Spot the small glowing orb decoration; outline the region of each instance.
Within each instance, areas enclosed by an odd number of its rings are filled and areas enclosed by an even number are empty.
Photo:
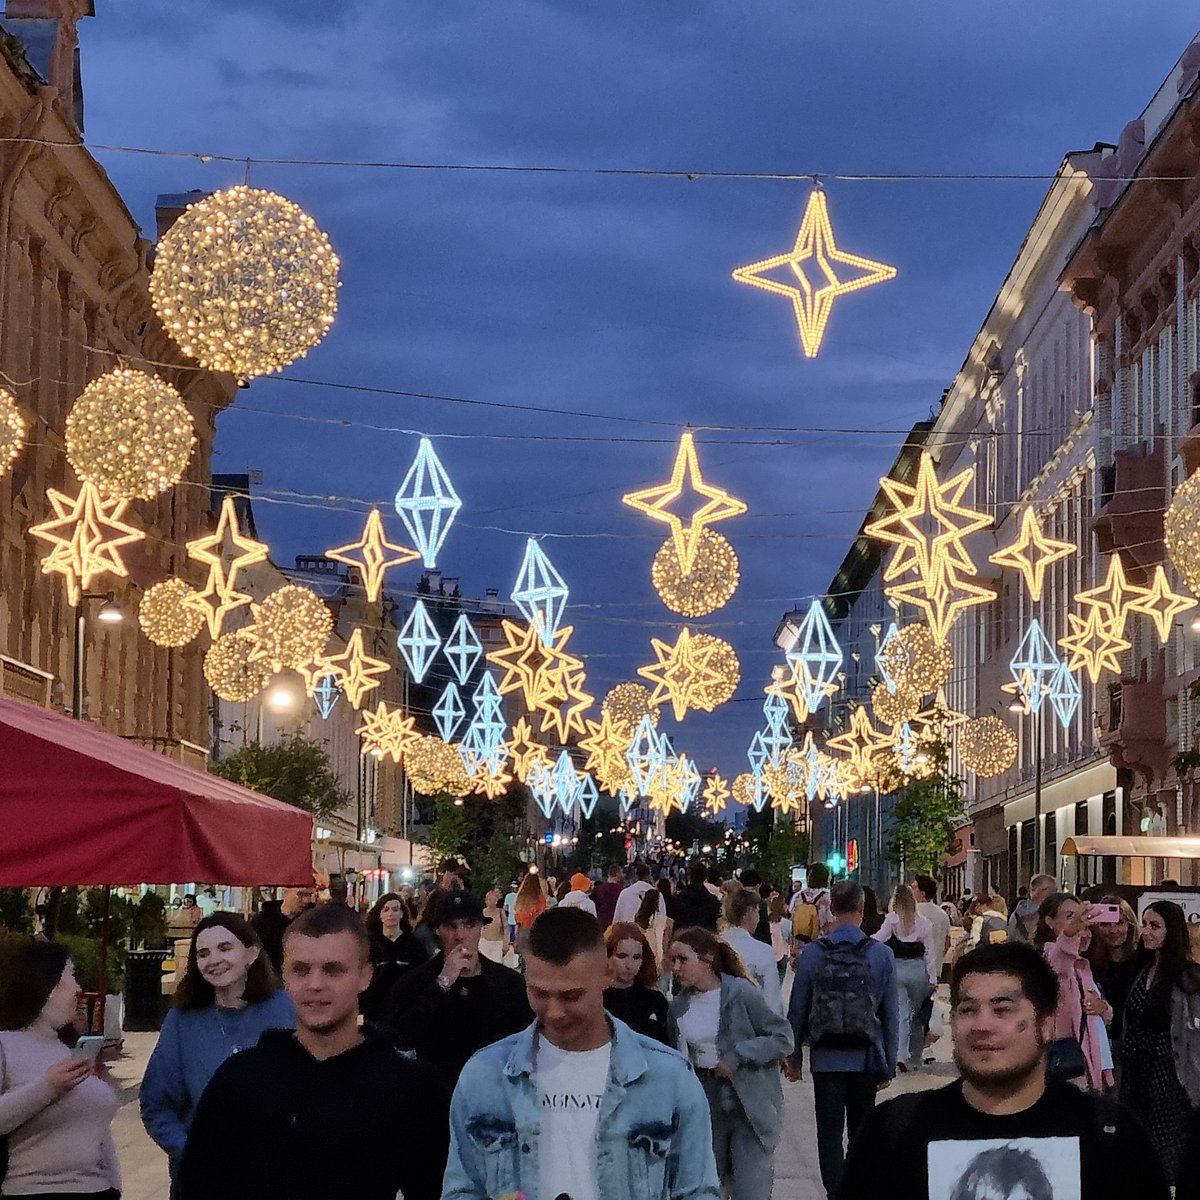
[[[912,624],[901,628],[881,646],[875,662],[892,689],[905,684],[922,695],[930,694],[949,680],[954,664],[952,649],[947,641],[936,639],[925,624]]]
[[[436,567],[436,560],[462,503],[430,440],[422,436],[417,454],[395,497],[395,507],[416,545],[427,568]]]
[[[1150,588],[1139,589],[1137,598],[1129,602],[1129,609],[1151,618],[1154,624],[1161,643],[1165,645],[1169,640],[1175,617],[1197,606],[1197,601],[1192,597],[1172,591],[1168,583],[1163,565],[1159,563],[1155,568]]]
[[[762,777],[749,772],[745,772],[740,774],[735,778],[731,789],[733,798],[737,803],[751,807],[758,811],[762,811],[770,798],[768,789]]]
[[[684,572],[692,571],[703,532],[712,523],[746,513],[747,506],[723,490],[704,482],[700,470],[692,432],[682,434],[671,479],[666,483],[623,495],[623,502],[653,519],[669,525],[676,550],[678,562]],[[682,519],[671,508],[686,492],[704,500]]]
[[[378,601],[382,592],[384,574],[388,569],[413,562],[421,556],[416,550],[387,541],[379,508],[372,508],[365,523],[363,533],[357,542],[326,550],[326,557],[360,569],[367,600],[373,603]]]
[[[163,647],[176,648],[186,645],[198,635],[204,623],[204,616],[192,602],[197,593],[183,580],[172,578],[154,585],[143,596],[138,613],[139,624],[146,637],[155,644]]]
[[[1031,714],[1039,712],[1044,698],[1060,665],[1059,657],[1037,618],[1032,618],[1010,663],[1010,672],[1023,702]]]
[[[1000,718],[994,715],[988,715],[970,720],[959,727],[957,746],[961,762],[966,768],[982,778],[990,778],[1001,774],[1010,769],[1016,761],[1017,749],[1017,738]]]
[[[791,251],[735,269],[732,274],[734,280],[787,298],[791,302],[804,354],[811,359],[819,352],[834,302],[838,297],[896,278],[896,267],[841,250],[836,244],[825,194],[822,188],[816,186],[810,195],[795,243]],[[835,270],[839,266],[851,269],[844,277]],[[812,279],[805,268],[814,269]]]
[[[615,727],[627,731],[631,736],[638,727],[643,717],[649,717],[653,728],[657,728],[659,717],[659,709],[650,703],[650,691],[639,683],[629,681],[620,683],[611,688],[602,701],[602,709],[611,715]]]
[[[0,386],[0,476],[6,473],[16,458],[23,446],[26,433],[26,423],[20,412],[14,396],[9,390]]]
[[[397,638],[397,643],[414,681],[418,683],[422,682],[434,657],[443,644],[423,601],[417,599]]]
[[[451,665],[457,681],[460,685],[465,685],[482,653],[482,643],[466,615],[461,613],[443,647],[444,655]]]
[[[705,616],[724,606],[736,591],[740,580],[738,559],[729,541],[714,531],[706,529],[701,533],[691,571],[683,571],[674,539],[668,539],[655,555],[651,570],[652,582],[665,606],[673,611],[689,617]]]
[[[559,627],[570,591],[563,578],[535,540],[529,537],[522,564],[511,597],[518,610],[535,626],[544,643],[551,644]]]
[[[1061,662],[1050,682],[1048,697],[1060,724],[1064,729],[1068,728],[1081,702],[1081,687],[1065,661]]]
[[[693,639],[698,651],[709,653],[708,668],[713,677],[711,682],[698,686],[694,693],[694,706],[703,711],[711,711],[732,698],[740,681],[740,664],[736,652],[730,643],[716,636],[702,633],[694,635]]]
[[[685,627],[674,645],[655,638],[651,638],[651,645],[656,655],[656,662],[645,667],[638,668],[638,674],[657,685],[651,695],[651,704],[657,704],[669,699],[676,721],[682,721],[689,708],[698,707],[698,699],[705,699],[710,689],[719,686],[721,681],[711,664],[715,654],[715,647],[711,644],[698,643]]]
[[[318,344],[332,325],[337,309],[339,262],[325,234],[301,208],[278,194],[239,185],[213,194],[190,206],[158,243],[149,285],[152,303],[166,330],[182,351],[208,369],[233,373],[242,382],[283,369]]]
[[[724,811],[731,796],[730,790],[726,780],[718,773],[714,771],[705,778],[702,794],[704,815],[709,817],[716,816]]]
[[[74,403],[66,421],[66,454],[79,479],[95,484],[106,499],[150,499],[179,482],[186,468],[196,441],[192,419],[179,392],[162,380],[140,371],[118,368],[90,382]]]
[[[1200,474],[1193,474],[1177,489],[1166,511],[1164,521],[1164,538],[1171,560],[1191,590],[1200,595]]]
[[[270,664],[254,658],[258,645],[252,626],[223,634],[215,639],[205,655],[203,665],[205,678],[216,695],[226,701],[240,703],[249,701],[266,687],[273,673]]]
[[[329,609],[315,593],[307,588],[288,584],[271,593],[260,603],[251,606],[254,621],[255,659],[269,664],[275,671],[305,667],[320,656],[333,630],[333,620]]]
[[[52,488],[46,494],[56,516],[29,528],[30,535],[49,544],[51,549],[41,562],[41,571],[46,574],[61,574],[66,582],[69,602],[77,606],[81,601],[82,592],[88,590],[96,577],[107,573],[126,578],[128,571],[121,554],[122,547],[144,540],[146,534],[122,521],[129,501],[117,499],[106,501],[93,483],[85,482],[75,499]]]
[[[432,715],[443,740],[450,741],[465,717],[465,708],[456,683],[451,681],[446,686],[441,696],[432,709]]]
[[[872,709],[878,721],[885,726],[899,726],[916,715],[920,707],[920,695],[911,688],[900,684],[893,693],[883,681],[874,687],[871,698]]]
[[[1041,601],[1047,569],[1054,563],[1068,556],[1077,549],[1074,543],[1050,538],[1042,532],[1031,506],[1023,512],[1020,530],[1016,539],[1012,544],[992,554],[988,560],[994,564],[1019,570],[1025,578],[1031,597],[1035,601]]]
[[[814,711],[828,694],[832,683],[843,664],[842,650],[834,635],[822,602],[818,599],[813,601],[800,626],[795,644],[786,656],[800,690],[810,711]]]
[[[391,758],[397,765],[408,749],[423,739],[414,729],[415,718],[404,714],[402,710],[389,708],[385,703],[379,702],[374,712],[366,710],[361,713],[364,724],[355,730],[362,740],[362,753],[373,753]]]
[[[435,736],[426,736],[417,738],[405,751],[405,769],[414,789],[424,795],[429,796],[444,792],[457,796],[464,796],[472,790],[472,783],[457,749],[452,745]]]

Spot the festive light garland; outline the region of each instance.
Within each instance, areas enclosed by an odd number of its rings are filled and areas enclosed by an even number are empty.
[[[273,673],[270,664],[255,657],[258,644],[252,626],[220,635],[213,642],[204,656],[203,671],[206,681],[217,696],[229,702],[244,703],[260,693],[269,682]]]
[[[704,529],[699,540],[691,570],[683,570],[674,538],[668,539],[655,555],[651,570],[652,582],[665,606],[675,612],[693,618],[709,614],[724,606],[736,591],[740,580],[738,558],[730,543],[715,531]]]
[[[570,590],[561,575],[535,540],[529,537],[520,570],[511,597],[518,610],[536,629],[543,642],[551,644],[559,628]]]
[[[966,768],[982,778],[990,778],[1001,774],[1010,769],[1016,761],[1017,749],[1017,738],[1000,718],[994,715],[987,715],[968,721],[960,727],[957,738],[957,744],[960,760]]]
[[[693,693],[694,707],[703,711],[712,711],[732,698],[741,679],[740,663],[734,648],[730,643],[718,637],[704,633],[697,633],[692,639],[698,653],[709,653],[707,668],[713,677],[711,682],[698,684]]]
[[[358,541],[327,550],[326,557],[360,569],[367,600],[373,603],[378,601],[382,593],[384,574],[389,569],[410,563],[421,557],[417,551],[405,546],[389,542],[386,538],[380,510],[372,507],[366,520],[362,534]]]
[[[638,727],[643,717],[649,716],[653,727],[657,727],[659,719],[659,709],[650,703],[650,691],[642,685],[632,681],[620,683],[611,688],[602,701],[602,709],[611,715],[615,726],[628,731],[631,736]]]
[[[733,280],[787,297],[791,302],[804,354],[811,359],[818,354],[835,298],[896,278],[896,267],[841,250],[836,244],[824,190],[818,186],[811,192],[792,251],[734,269]],[[844,280],[835,273],[834,264],[850,267],[862,273]],[[771,274],[787,267],[797,284],[781,282]],[[803,269],[808,262],[817,267],[823,282],[814,283]]]
[[[7,388],[0,387],[0,478],[8,471],[23,447],[26,434],[26,423],[21,414],[15,398]]]
[[[146,591],[139,606],[138,618],[141,629],[150,641],[162,647],[177,648],[186,645],[198,635],[204,623],[204,617],[194,604],[195,590],[183,580],[172,578],[154,585]]]
[[[1058,540],[1049,537],[1042,532],[1032,507],[1027,507],[1024,511],[1018,536],[1010,545],[990,555],[989,561],[999,566],[1017,569],[1023,574],[1033,602],[1041,600],[1047,570],[1051,565],[1075,552],[1077,548],[1073,542]]]
[[[420,552],[425,568],[436,567],[436,558],[462,505],[461,501],[429,438],[421,437],[418,452],[395,497],[395,507]]]
[[[233,373],[241,382],[282,369],[319,343],[333,323],[337,308],[339,262],[327,238],[309,215],[290,201],[274,193],[239,185],[213,194],[190,206],[158,242],[149,286],[152,303],[165,328],[184,353],[209,369]]]
[[[67,457],[80,480],[93,483],[106,499],[150,499],[179,482],[187,466],[196,441],[192,419],[180,393],[161,379],[140,371],[118,368],[90,382],[75,401],[67,417],[65,435]]]
[[[1192,592],[1200,594],[1200,474],[1193,474],[1177,488],[1164,515],[1164,539],[1170,558]]]

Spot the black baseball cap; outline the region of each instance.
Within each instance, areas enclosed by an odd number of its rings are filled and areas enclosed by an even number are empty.
[[[461,890],[456,890],[443,896],[437,908],[436,925],[440,925],[460,921],[468,921],[483,924],[491,923],[491,918],[485,916],[481,900],[473,893]]]

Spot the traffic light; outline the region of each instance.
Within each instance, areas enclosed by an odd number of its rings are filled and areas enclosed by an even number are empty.
[[[835,850],[826,858],[826,864],[834,875],[840,874],[845,870],[846,864],[845,857]]]

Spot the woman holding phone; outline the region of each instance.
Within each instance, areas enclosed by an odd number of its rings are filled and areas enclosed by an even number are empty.
[[[139,1094],[141,1118],[150,1137],[168,1154],[173,1182],[192,1118],[203,1091],[219,1067],[234,1053],[254,1046],[265,1029],[294,1029],[295,1021],[291,1000],[280,984],[253,927],[236,913],[218,912],[200,921],[193,933],[187,965],[146,1070]]]
[[[59,1031],[73,1022],[79,988],[67,949],[56,942],[29,941],[6,964],[5,977],[0,985],[0,1136],[7,1139],[8,1165],[3,1184],[5,1200],[52,1196],[88,1196],[96,1200],[119,1200],[120,1176],[110,1125],[119,1107],[113,1088],[96,1076],[95,1044],[87,1045],[88,1054],[75,1054],[60,1040]]]

